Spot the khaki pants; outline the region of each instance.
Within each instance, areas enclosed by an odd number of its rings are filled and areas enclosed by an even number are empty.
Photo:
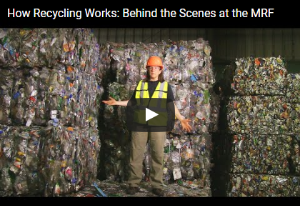
[[[140,183],[142,179],[143,165],[144,155],[148,138],[149,133],[149,142],[151,150],[151,162],[150,181],[153,188],[157,188],[161,189],[163,182],[163,165],[164,149],[164,145],[166,138],[166,132],[132,132],[131,148],[130,153],[130,168],[128,184],[132,187],[137,187],[139,183]]]

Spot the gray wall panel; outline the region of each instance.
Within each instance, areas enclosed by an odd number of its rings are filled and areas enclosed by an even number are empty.
[[[174,38],[174,41],[181,40],[188,40],[187,35],[187,30],[189,29],[183,29],[185,28],[181,29],[178,29],[178,39],[175,40]]]
[[[181,29],[175,28],[171,28],[170,30],[168,39],[173,40],[171,41],[176,41],[178,38],[178,31]]]
[[[125,33],[125,29],[123,28],[119,28],[118,30],[117,28],[116,38],[116,42],[121,43],[123,43],[125,40],[125,35],[126,37]]]
[[[274,37],[273,41],[274,47],[273,53],[274,51],[273,55],[276,56],[280,56],[278,55],[284,56],[283,51],[283,40],[282,36],[283,34],[283,30],[281,29],[274,29],[273,32],[273,39]]]
[[[300,29],[293,29],[293,41],[294,47],[293,52],[294,60],[300,61]]]
[[[98,42],[100,43],[104,43],[108,41],[107,37],[108,35],[107,29],[108,30],[107,28],[102,28],[98,30],[98,39],[99,37]],[[96,30],[95,28],[94,30]]]
[[[284,30],[283,37],[283,47],[282,56],[287,59],[292,59],[292,33],[292,29],[288,28]]]
[[[142,37],[143,41],[141,42],[146,43],[150,43],[152,39],[152,35],[151,30],[153,29],[149,28],[146,28],[144,29],[143,38]]]
[[[134,42],[139,43],[139,42],[143,42],[143,38],[142,40],[143,34],[143,29],[141,28],[138,28],[134,29],[134,36],[135,34],[134,38]]]
[[[200,37],[198,36],[197,35],[197,29],[188,29],[187,32],[187,40],[194,40]]]
[[[156,43],[161,41],[161,29],[158,29],[155,28],[151,29],[151,41],[152,43]]]
[[[244,53],[239,54],[244,57],[247,56],[253,55],[255,54],[254,47],[254,37],[253,39],[254,33],[254,29],[245,29],[245,34],[246,36],[244,44],[246,49],[245,48],[245,53],[243,54]]]
[[[272,38],[272,29],[266,28],[268,29],[263,29],[263,42],[264,46],[263,47],[264,53],[263,57],[269,57],[273,56],[272,51],[273,48],[272,43],[273,43]]]
[[[123,42],[122,43],[134,42],[134,29],[129,28],[125,28],[125,37]]]
[[[227,56],[227,52],[226,48],[227,46],[227,42],[224,40],[227,38],[227,34],[226,30],[222,29],[217,29],[214,34],[214,38],[209,42],[214,42],[216,43],[212,45],[212,55],[215,60],[220,61],[226,60]]]
[[[108,28],[108,34],[107,38],[109,42],[116,42],[117,40],[117,29],[115,28]]]
[[[263,32],[261,28],[257,28],[259,29],[254,29],[254,57],[264,57],[264,55],[263,50],[264,52],[263,46],[264,48],[263,43],[264,45],[263,36]]]
[[[234,60],[239,54],[237,52],[238,44],[238,40],[237,42],[238,35],[236,29],[227,29],[227,35],[226,44],[227,44],[226,48],[227,52],[227,60]]]
[[[246,31],[245,29],[241,29],[237,31],[236,42],[236,50],[235,57],[242,57],[239,55],[243,54],[247,54],[246,49],[246,43],[245,45],[246,39]],[[248,54],[247,56],[249,56]]]
[[[206,30],[208,29],[201,28],[199,29],[197,29],[197,38],[204,38],[205,40],[206,36]]]

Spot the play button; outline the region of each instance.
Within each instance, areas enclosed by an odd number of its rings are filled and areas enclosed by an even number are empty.
[[[157,116],[158,116],[158,114],[147,108],[146,109],[146,121],[147,121]]]
[[[128,101],[126,108],[126,121],[127,129],[132,131],[139,132],[161,132],[170,131],[174,128],[175,118],[175,113],[174,104],[172,101],[168,103],[163,99],[158,98],[156,99],[151,99],[151,104],[148,105],[148,99],[144,98],[141,102],[141,107],[137,106],[137,101],[133,98]],[[166,108],[164,108],[160,105],[166,105]]]

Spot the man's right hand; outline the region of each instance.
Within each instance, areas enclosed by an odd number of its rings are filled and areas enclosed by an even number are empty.
[[[117,102],[114,98],[110,97],[109,96],[109,100],[103,100],[102,102],[108,105],[116,105]]]

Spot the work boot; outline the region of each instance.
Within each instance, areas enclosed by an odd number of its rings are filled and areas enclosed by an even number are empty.
[[[137,192],[139,191],[138,187],[128,187],[126,191],[127,194],[133,195]]]
[[[165,191],[162,189],[157,188],[153,188],[152,191],[155,195],[163,197],[165,196]]]

